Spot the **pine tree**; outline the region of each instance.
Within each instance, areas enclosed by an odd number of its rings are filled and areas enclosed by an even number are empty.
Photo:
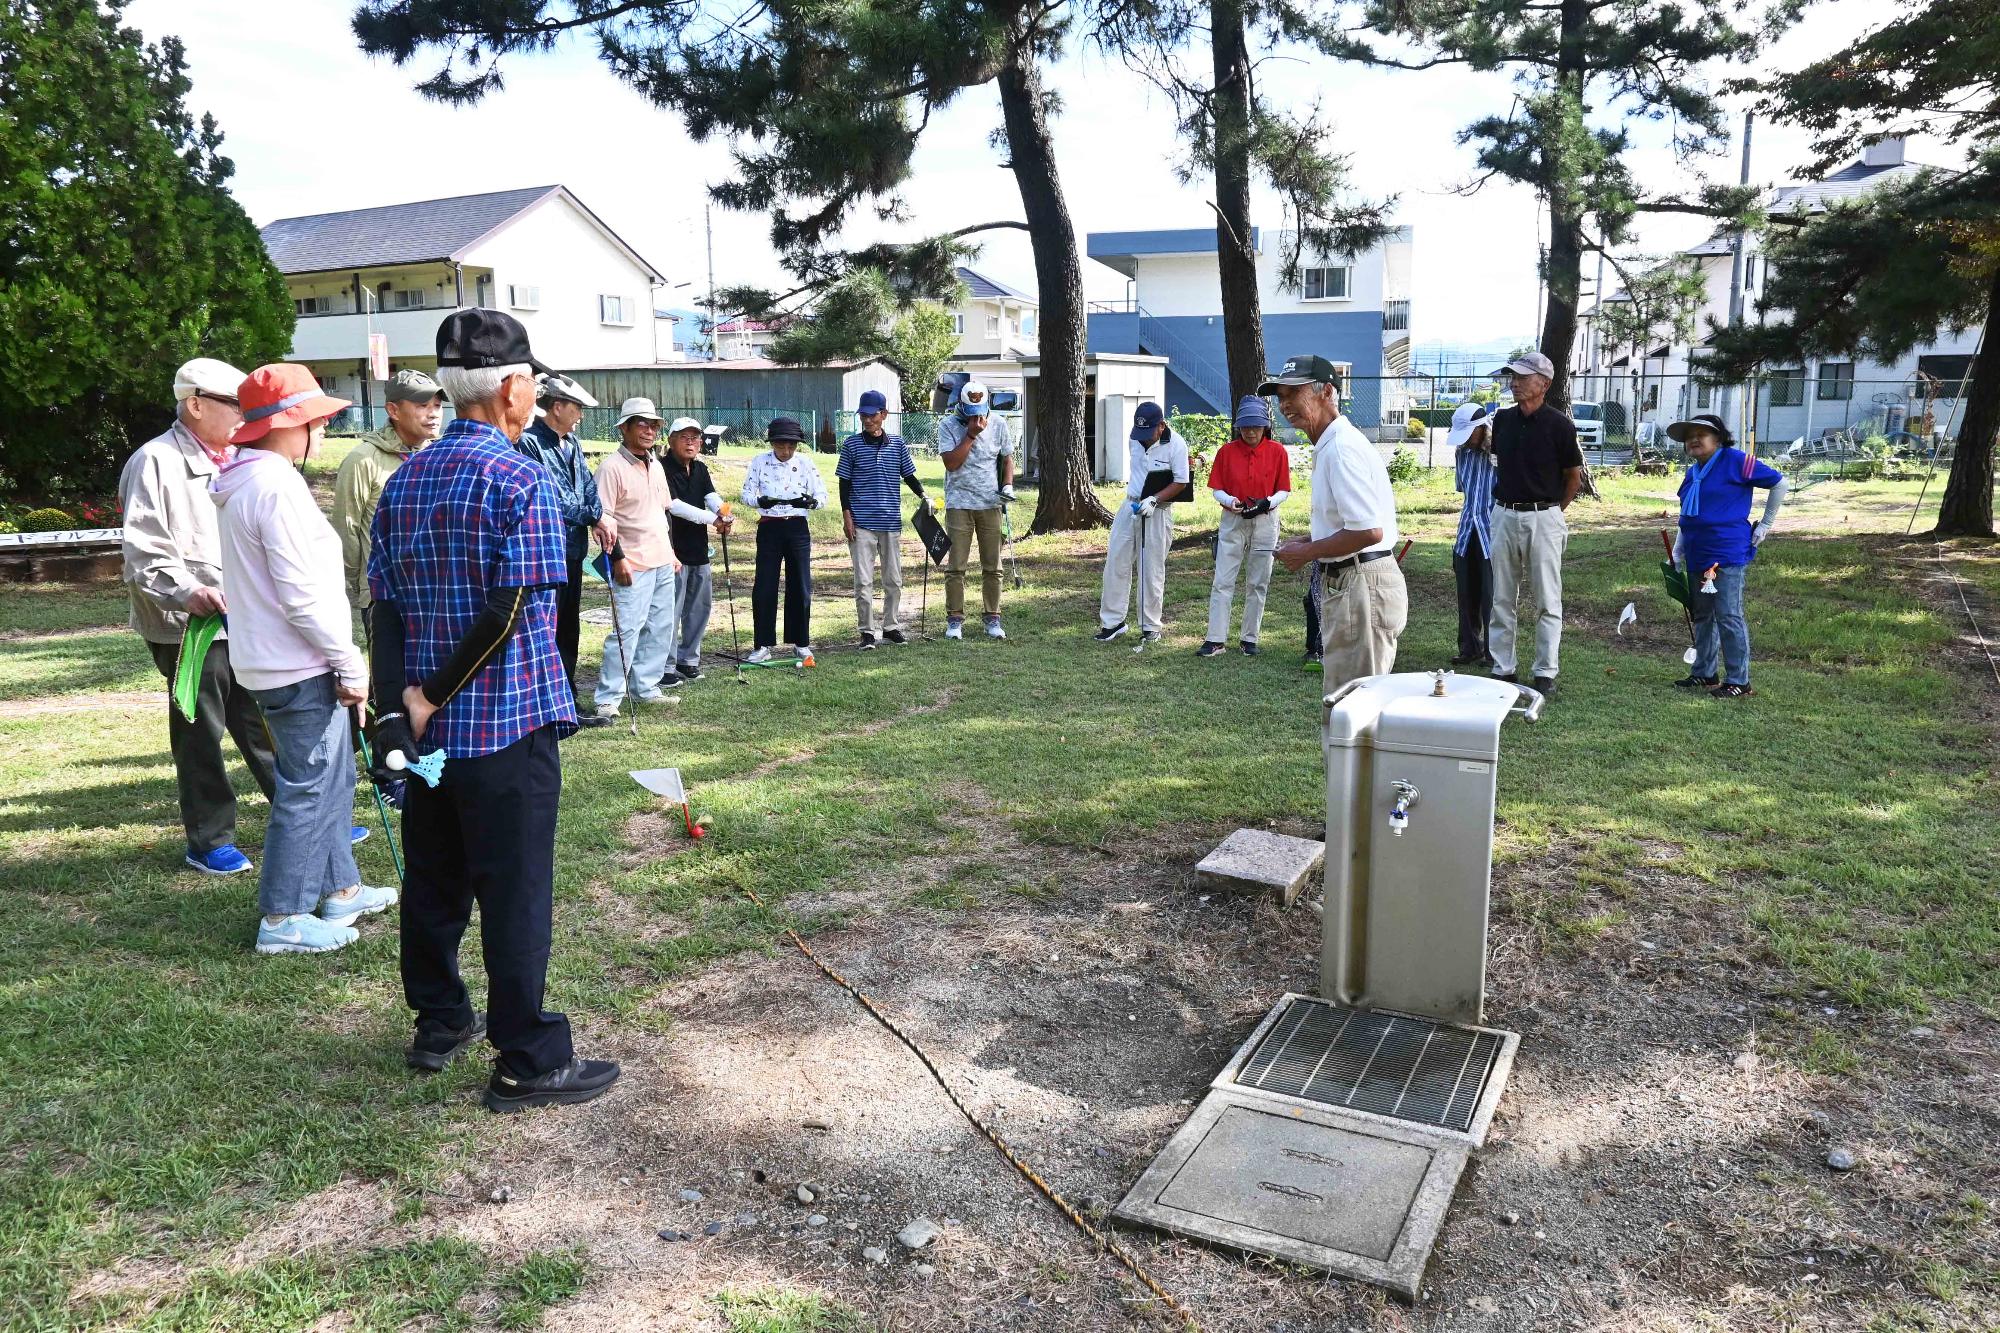
[[[195,355],[216,356],[247,368],[285,355],[295,318],[286,291],[251,222],[226,189],[232,170],[213,119],[195,122],[182,104],[189,87],[182,44],[170,37],[152,46],[120,23],[125,0],[7,0],[0,12],[0,489],[42,495],[106,490],[133,444],[163,429],[170,417],[170,385],[175,367]]]
[[[1774,224],[1765,241],[1769,279],[1759,302],[1763,321],[1716,332],[1711,365],[1717,374],[1741,375],[1763,362],[1831,353],[1862,353],[1878,361],[1890,361],[1933,341],[1938,330],[1985,329],[1968,381],[1951,392],[1964,401],[1956,445],[1935,531],[1941,535],[1993,535],[1994,441],[2000,430],[2000,354],[1988,340],[2000,314],[2000,25],[1990,0],[1900,0],[1894,16],[1851,48],[1774,80],[1764,107],[1770,114],[1813,130],[1821,171],[1851,156],[1857,145],[1925,131],[1968,146],[1972,159],[1962,170],[1927,170],[1795,224]]]

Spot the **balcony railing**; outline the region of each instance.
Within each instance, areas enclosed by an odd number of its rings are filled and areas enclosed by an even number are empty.
[[[1383,328],[1385,332],[1407,332],[1410,327],[1410,302],[1406,300],[1390,300],[1383,303]]]

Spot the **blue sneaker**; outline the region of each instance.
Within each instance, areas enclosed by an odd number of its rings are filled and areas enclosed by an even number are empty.
[[[331,925],[342,927],[349,926],[361,916],[378,913],[395,904],[398,899],[397,889],[384,886],[369,886],[364,884],[359,886],[351,897],[343,899],[330,896],[320,901],[319,918]]]
[[[283,918],[275,924],[260,916],[255,949],[258,954],[315,953],[334,951],[358,940],[358,932],[350,926],[336,925],[311,914],[295,914]]]
[[[356,825],[350,828],[350,845],[358,845],[369,839],[370,831],[366,826]]]
[[[232,844],[227,844],[203,854],[197,854],[190,848],[185,855],[186,864],[204,873],[220,876],[232,875],[251,870],[253,862]]]

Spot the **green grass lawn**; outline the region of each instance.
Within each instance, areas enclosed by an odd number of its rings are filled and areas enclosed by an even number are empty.
[[[276,1207],[346,1179],[383,1182],[412,1206],[488,1124],[473,1095],[485,1072],[468,1064],[432,1081],[407,1075],[393,922],[365,925],[360,945],[321,959],[254,957],[254,886],[183,871],[162,703],[114,697],[161,687],[115,596],[93,589],[7,590],[0,665],[0,1047],[11,1075],[0,1117],[0,1324],[10,1327],[282,1328],[342,1308],[364,1326],[529,1324],[588,1278],[568,1254],[502,1257],[463,1243],[413,1239],[348,1265],[280,1258],[229,1271],[210,1259]],[[1170,560],[1167,643],[1143,655],[1092,643],[1102,533],[1021,541],[1025,589],[1006,593],[1008,643],[936,641],[868,654],[827,653],[811,673],[715,674],[644,717],[640,739],[609,728],[566,742],[551,999],[585,1030],[665,1022],[648,1000],[667,979],[774,938],[740,887],[778,904],[922,854],[950,854],[976,880],[982,853],[1004,843],[1085,847],[1120,829],[1171,838],[1182,825],[1319,817],[1318,676],[1300,671],[1300,583],[1278,572],[1260,658],[1198,659],[1210,566],[1205,547],[1183,546]],[[1698,880],[1719,918],[1752,921],[1804,992],[1824,987],[1858,1008],[1916,1016],[1944,1003],[2000,1014],[2000,827],[1992,773],[1992,695],[1955,659],[1963,614],[1924,582],[1929,544],[1892,540],[1917,493],[1913,483],[1813,486],[1752,571],[1756,698],[1730,705],[1670,690],[1686,635],[1658,584],[1658,527],[1670,521],[1673,478],[1615,477],[1574,513],[1561,693],[1539,726],[1508,728],[1500,771],[1500,858],[1574,861],[1576,887],[1530,906],[1552,941],[1589,932],[1601,911],[1582,898],[1640,893],[1639,863]],[[1453,649],[1448,475],[1404,492],[1412,614],[1398,666],[1440,666]],[[628,855],[631,818],[651,807],[626,770],[677,763],[716,832],[699,850],[648,862]],[[853,613],[837,547],[821,544],[815,638],[825,645],[852,639]],[[718,1295],[733,1328],[817,1327],[833,1317],[767,1296]],[[163,1297],[86,1278],[152,1263],[194,1269]],[[2000,591],[1990,550],[1956,562],[1976,596]],[[254,852],[263,838],[262,801],[245,801],[239,836]],[[732,540],[746,638],[750,539]],[[360,851],[371,880],[392,874],[380,832]],[[637,913],[678,926],[641,937],[620,927]],[[747,448],[724,455],[723,493],[738,485]],[[1641,622],[1623,638],[1610,629],[1629,600]],[[594,668],[604,630],[586,626],[585,661]],[[709,646],[728,645],[728,617],[719,605]],[[931,578],[931,631],[941,623],[942,581]],[[1213,528],[1206,499],[1182,533]],[[829,542],[839,515],[825,512],[813,526]],[[1285,526],[1304,528],[1302,495]]]

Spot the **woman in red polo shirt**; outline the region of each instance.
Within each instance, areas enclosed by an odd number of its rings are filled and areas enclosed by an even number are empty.
[[[1240,636],[1242,652],[1256,656],[1279,526],[1277,510],[1290,493],[1290,459],[1284,446],[1269,437],[1270,415],[1264,399],[1248,395],[1239,402],[1234,419],[1237,434],[1218,451],[1207,481],[1223,512],[1218,537],[1207,633],[1197,655],[1211,657],[1225,650],[1235,584],[1240,571],[1247,570]]]

